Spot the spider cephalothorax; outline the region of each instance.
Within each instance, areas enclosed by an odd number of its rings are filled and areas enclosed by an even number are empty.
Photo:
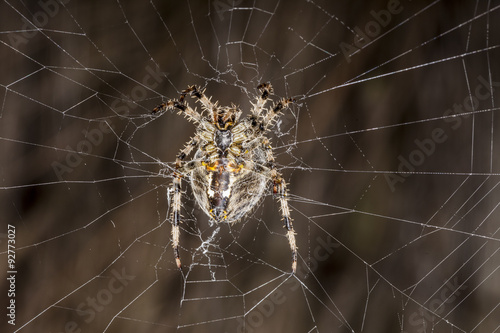
[[[274,158],[269,141],[265,135],[274,124],[277,116],[291,103],[292,99],[282,99],[268,109],[263,108],[273,91],[270,83],[263,83],[257,87],[260,92],[249,116],[240,120],[242,111],[234,105],[223,107],[211,102],[197,86],[191,86],[184,90],[178,100],[172,100],[161,104],[153,110],[154,113],[168,109],[177,109],[197,126],[195,135],[177,156],[173,177],[172,226],[172,234],[175,259],[179,269],[181,266],[179,252],[179,225],[181,218],[181,180],[183,176],[188,176],[196,200],[203,211],[217,223],[224,222],[234,223],[251,211],[263,197],[267,185],[271,184],[279,202],[292,254],[292,269],[295,273],[297,257],[294,231],[287,199],[286,183],[274,166]],[[188,94],[197,99],[203,110],[198,112],[190,107],[184,99]],[[193,160],[186,161],[187,156],[194,151]]]

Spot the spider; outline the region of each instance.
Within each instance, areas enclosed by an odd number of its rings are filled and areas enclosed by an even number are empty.
[[[215,222],[235,223],[252,210],[263,197],[266,187],[272,184],[273,192],[277,198],[292,255],[292,272],[296,273],[297,259],[297,250],[294,231],[288,205],[286,184],[280,173],[276,170],[271,146],[266,134],[274,125],[282,110],[294,101],[283,98],[266,110],[265,105],[273,91],[271,83],[262,83],[257,88],[260,92],[248,116],[240,120],[242,112],[234,103],[229,107],[213,103],[198,86],[190,86],[182,92],[178,100],[170,100],[157,106],[152,113],[168,110],[176,110],[197,126],[195,134],[177,156],[171,186],[173,193],[171,220],[172,226],[172,244],[177,267],[181,270],[181,262],[179,252],[179,243],[181,216],[181,181],[183,177],[188,177],[196,202],[207,215]],[[196,99],[201,105],[201,112],[191,108],[185,100],[187,94]],[[195,155],[191,161],[185,160],[193,151]]]

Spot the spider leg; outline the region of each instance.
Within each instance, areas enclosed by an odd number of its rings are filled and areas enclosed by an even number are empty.
[[[188,94],[195,97],[202,105],[203,109],[212,112],[216,109],[218,108],[217,102],[212,104],[211,99],[212,98],[207,98],[203,91],[199,89],[199,87],[192,85],[193,86],[188,86],[188,88],[187,89],[183,91],[183,96],[187,95]]]
[[[258,129],[258,131],[262,132],[266,131],[272,127],[276,119],[280,114],[282,110],[288,107],[294,100],[290,98],[284,98],[275,103],[268,109],[265,110],[267,111],[264,115],[264,107],[270,95],[272,95],[274,91],[270,83],[262,83],[257,87],[261,93],[261,95],[257,97],[257,102],[251,104],[253,105],[252,112],[252,116],[249,118],[253,128]]]
[[[185,163],[184,159],[196,148],[197,148],[200,142],[200,138],[199,135],[197,135],[191,139],[179,153],[176,158],[176,169],[180,169],[185,167]],[[186,170],[184,171],[188,171],[190,170]]]
[[[291,98],[284,98],[274,104],[268,111],[263,120],[264,126],[266,130],[267,130],[273,126],[276,119],[280,114],[282,110],[288,107],[291,103],[295,102],[295,100]]]
[[[179,240],[180,232],[179,225],[181,217],[180,211],[181,205],[181,175],[175,172],[173,183],[173,190],[174,190],[172,206],[172,228],[171,232],[172,236],[172,244],[174,252],[174,256],[176,261],[177,266],[180,270],[181,264],[179,252]]]
[[[171,218],[172,228],[171,232],[172,236],[172,245],[173,247],[175,260],[178,268],[181,269],[181,264],[179,250],[179,246],[180,230],[179,225],[181,222],[181,198],[182,192],[181,188],[182,174],[187,174],[200,163],[191,163],[187,164],[184,160],[200,143],[200,138],[196,135],[181,151],[177,156],[175,166],[176,170],[173,175],[174,176],[172,184],[173,191],[172,210],[172,214]]]
[[[185,101],[185,92],[183,92],[178,100],[171,100],[162,103],[155,107],[152,112],[153,114],[164,111],[168,110],[172,110],[176,109],[179,110],[179,114],[183,114],[190,121],[197,123],[201,122],[202,118],[201,114],[196,111],[189,106]]]
[[[268,100],[269,96],[273,94],[273,89],[271,84],[269,83],[261,83],[257,88],[261,93],[257,98],[256,103],[252,103],[253,107],[251,111],[253,115],[257,118],[260,118],[265,105]]]
[[[274,164],[274,157],[270,146],[268,142],[264,142],[267,146],[267,157],[268,163],[270,167],[271,173],[271,177],[273,181],[273,192],[277,197],[278,201],[280,205],[280,210],[283,218],[284,226],[287,230],[286,236],[289,242],[289,244],[292,254],[292,270],[294,274],[296,273],[297,261],[297,249],[295,235],[296,234],[294,230],[288,202],[286,183],[279,172],[275,169]]]
[[[294,274],[296,272],[297,262],[297,249],[295,236],[295,232],[293,228],[292,221],[290,214],[290,210],[288,204],[286,185],[285,181],[277,171],[273,170],[275,175],[273,178],[273,192],[277,194],[281,212],[283,217],[284,226],[287,230],[286,236],[289,242],[289,244],[292,254],[292,270]]]
[[[206,112],[212,113],[214,121],[215,122],[218,110],[220,109],[217,102],[213,103],[211,100],[211,98],[207,98],[205,94],[204,95],[204,90],[200,90],[197,86],[193,85],[191,86],[187,86],[189,87],[185,90],[183,92],[184,95],[189,94],[197,99],[198,101],[202,106],[203,110],[208,111]]]
[[[183,91],[183,96],[188,94],[196,98],[198,102],[202,105],[202,109],[212,115],[211,123],[218,124],[223,130],[227,129],[226,123],[235,124],[238,120],[240,116],[242,111],[234,104],[230,107],[220,107],[217,102],[213,103],[210,98],[209,98],[204,94],[204,90],[200,90],[198,86],[192,85]]]

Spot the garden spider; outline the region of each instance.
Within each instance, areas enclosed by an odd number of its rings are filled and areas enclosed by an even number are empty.
[[[269,140],[265,135],[273,126],[281,111],[294,101],[290,99],[281,99],[268,109],[263,108],[273,91],[270,83],[262,83],[257,88],[260,92],[248,116],[240,120],[242,112],[234,103],[229,107],[218,106],[218,102],[212,103],[199,88],[193,85],[184,90],[178,100],[171,100],[156,107],[153,113],[171,109],[177,110],[197,126],[195,134],[177,156],[172,186],[173,193],[171,221],[172,225],[172,242],[177,266],[181,268],[179,245],[181,214],[181,178],[187,175],[197,203],[206,214],[216,222],[234,223],[250,212],[263,197],[266,186],[272,182],[273,192],[277,197],[287,234],[286,234],[292,254],[292,270],[295,274],[297,263],[297,250],[294,231],[287,199],[286,183],[274,165],[274,158]],[[201,113],[191,108],[185,100],[186,95],[194,96],[201,105]],[[189,154],[194,151],[194,159],[185,161]]]

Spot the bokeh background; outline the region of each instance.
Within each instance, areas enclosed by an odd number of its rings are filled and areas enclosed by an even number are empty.
[[[8,224],[16,227],[16,325],[9,325],[2,314],[1,332],[495,332],[500,327],[499,222],[499,92],[500,1],[274,1],[159,1],[1,0],[0,5],[0,155],[1,259],[2,276],[7,275]],[[169,214],[171,171],[177,153],[194,133],[194,125],[172,111],[153,116],[150,111],[162,101],[177,97],[187,85],[197,84],[222,104],[235,103],[247,111],[260,82],[272,82],[277,97],[294,97],[296,101],[270,134],[279,169],[288,183],[300,256],[297,276],[290,275],[290,255],[277,204],[270,191],[252,214],[236,225],[211,225],[193,200],[187,182],[183,182],[182,272],[177,271],[171,252]],[[0,298],[5,312],[9,286],[3,277]]]

